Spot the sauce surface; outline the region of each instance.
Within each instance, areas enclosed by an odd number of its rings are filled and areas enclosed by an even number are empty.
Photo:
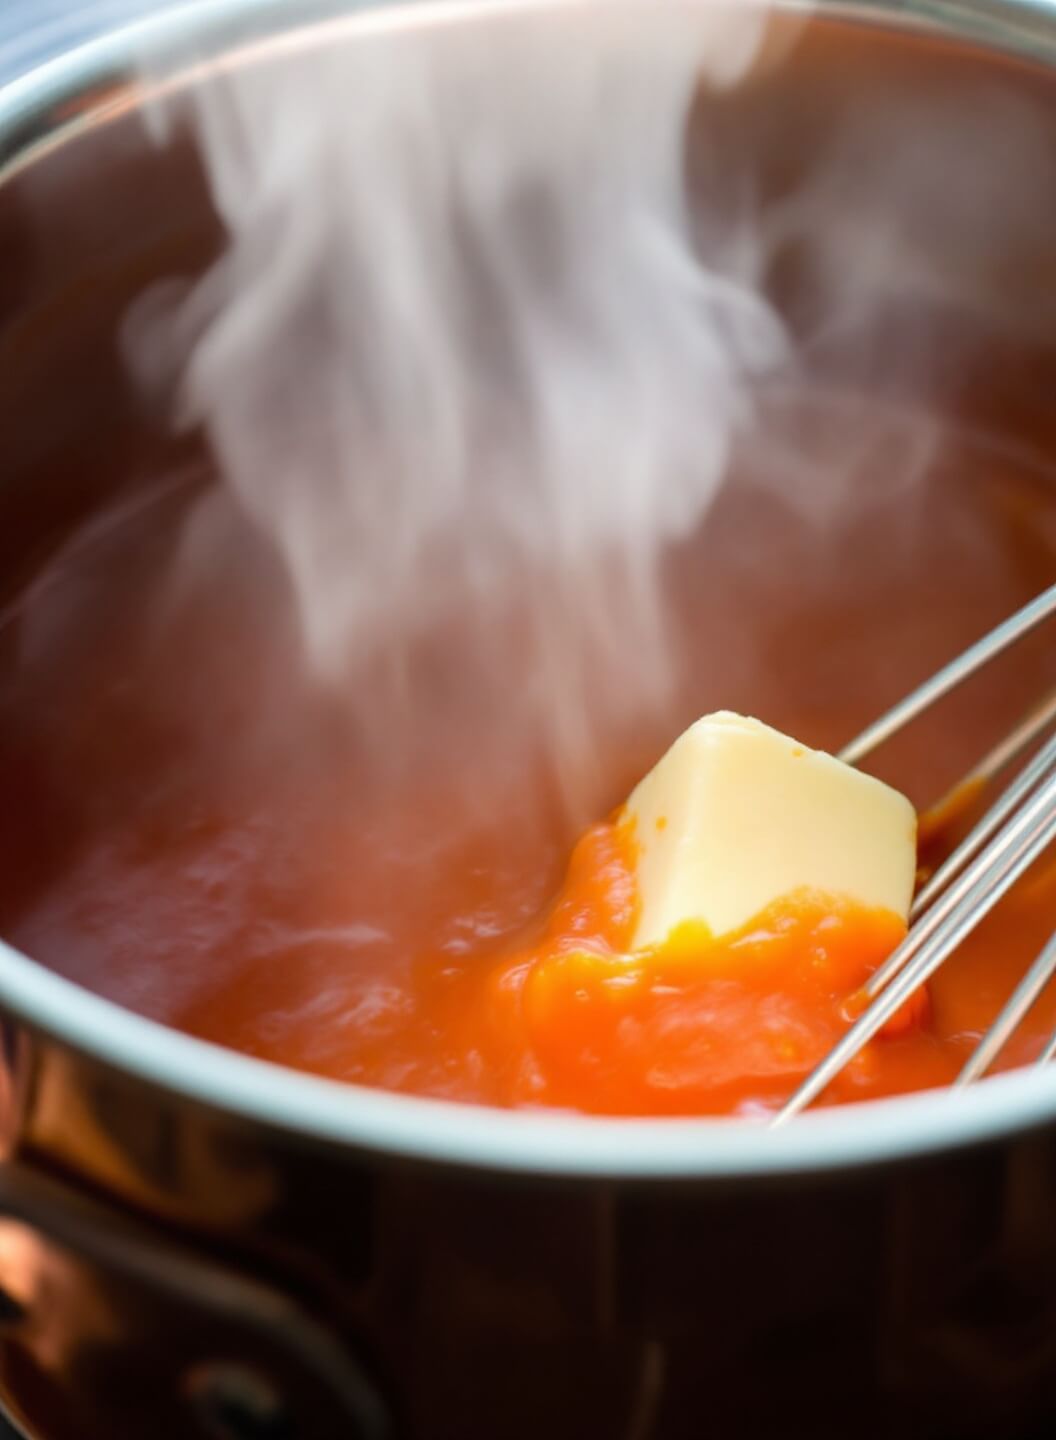
[[[719,940],[686,926],[655,951],[628,955],[636,904],[632,847],[617,823],[592,827],[574,848],[562,887],[548,911],[496,945],[487,935],[503,898],[516,914],[518,891],[509,880],[474,912],[480,891],[467,876],[463,904],[475,920],[459,940],[434,948],[420,935],[421,948],[401,987],[377,981],[352,997],[343,965],[305,965],[294,955],[262,968],[255,984],[241,973],[180,1014],[177,1023],[194,1034],[320,1073],[377,1086],[506,1106],[543,1106],[617,1115],[762,1114],[775,1110],[845,1031],[863,1004],[862,985],[906,933],[899,917],[808,891],[782,898],[740,930]],[[834,1082],[823,1103],[835,1103],[950,1083],[1012,982],[1004,945],[1029,944],[1040,901],[1056,899],[1056,870],[1041,871],[998,919],[1002,943],[995,943],[994,922],[966,945],[955,963],[917,994]],[[1056,1019],[1056,996],[1040,1002],[1003,1060],[1020,1064],[1038,1051]]]

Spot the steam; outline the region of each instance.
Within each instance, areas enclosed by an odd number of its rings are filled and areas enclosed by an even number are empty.
[[[151,292],[129,321],[129,349],[140,376],[155,382],[178,376],[181,420],[206,428],[227,492],[280,555],[292,588],[308,673],[343,696],[350,722],[368,742],[409,754],[424,743],[471,746],[498,771],[517,770],[524,749],[542,749],[570,804],[589,803],[600,734],[631,728],[668,701],[676,671],[661,581],[667,548],[695,529],[724,477],[734,437],[753,423],[753,386],[784,354],[783,329],[761,295],[751,245],[712,263],[693,237],[684,172],[686,123],[698,85],[733,86],[757,59],[767,28],[762,9],[673,2],[656,5],[575,3],[482,9],[469,26],[447,16],[410,27],[378,19],[325,44],[212,74],[193,99],[192,116],[228,245],[199,283]],[[210,539],[215,499],[189,529],[180,562],[184,586],[221,553]]]

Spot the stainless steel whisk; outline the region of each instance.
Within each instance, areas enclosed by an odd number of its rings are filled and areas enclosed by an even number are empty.
[[[870,978],[865,991],[871,1003],[770,1122],[779,1126],[809,1106],[909,997],[927,981],[1056,836],[1056,736],[1052,734],[914,897],[907,937]],[[856,765],[947,693],[1056,613],[1055,584],[943,668],[859,735],[840,754],[841,760]],[[961,1070],[955,1085],[965,1085],[985,1073],[1056,972],[1056,938],[1053,934]],[[933,810],[939,810],[966,787],[983,787],[1040,741],[1056,720],[1055,689],[982,759]],[[1042,1065],[1056,1057],[1056,1032],[1037,1062]]]

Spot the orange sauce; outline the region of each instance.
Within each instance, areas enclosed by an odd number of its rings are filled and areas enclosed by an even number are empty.
[[[776,1104],[846,1029],[859,992],[872,971],[903,937],[906,929],[898,917],[806,890],[783,897],[737,931],[715,939],[700,923],[683,924],[658,948],[629,954],[636,914],[633,843],[623,826],[598,825],[576,846],[565,887],[540,940],[492,972],[484,987],[484,1009],[476,1022],[494,1029],[496,1051],[518,1058],[509,1071],[506,1099],[513,1104],[543,1103],[594,1112],[649,1114],[739,1112]],[[923,1014],[919,1003],[895,1017],[889,1031],[902,1034]]]
[[[525,920],[524,877],[516,868],[475,864],[465,855],[436,881],[450,904],[452,885],[463,895],[463,942],[439,941],[435,920],[418,919],[401,934],[414,960],[402,969],[379,957],[348,991],[349,963],[339,949],[269,956],[267,963],[240,969],[173,1018],[194,1034],[308,1070],[381,1087],[506,1106],[546,1106],[603,1114],[763,1114],[778,1107],[851,1023],[863,1004],[863,983],[905,934],[899,917],[807,891],[785,897],[738,931],[717,939],[693,926],[683,927],[656,951],[628,954],[637,908],[632,842],[619,824],[603,823],[590,828],[573,850],[563,882],[541,918]],[[929,987],[905,1006],[828,1090],[824,1104],[947,1084],[1012,987],[1022,960],[1011,960],[989,925],[982,929]],[[1041,870],[1001,909],[1001,935],[1021,954],[1026,931],[1042,943],[1056,885],[1056,869]],[[1054,997],[1044,998],[1010,1048],[1005,1064],[1036,1054],[1056,1017]]]

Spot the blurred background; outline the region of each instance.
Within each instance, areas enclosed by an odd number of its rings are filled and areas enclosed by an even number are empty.
[[[40,63],[56,53],[91,38],[101,32],[163,9],[172,9],[178,0],[0,0],[0,84]]]

